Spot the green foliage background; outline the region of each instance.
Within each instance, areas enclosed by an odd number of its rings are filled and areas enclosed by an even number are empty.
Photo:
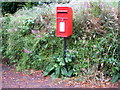
[[[9,58],[10,59],[7,63],[16,65],[15,66],[18,71],[22,71],[26,69],[28,69],[45,70],[44,75],[51,75],[52,78],[61,77],[66,77],[75,76],[80,77],[83,75],[91,75],[96,78],[97,77],[101,78],[101,75],[104,75],[104,77],[112,76],[113,78],[113,82],[117,81],[119,79],[120,73],[120,59],[118,54],[119,46],[118,48],[119,44],[118,29],[119,31],[118,19],[116,18],[117,12],[116,10],[113,15],[113,11],[104,3],[102,8],[101,6],[100,8],[99,3],[90,2],[90,8],[79,8],[75,9],[72,5],[74,13],[73,18],[73,35],[67,38],[67,56],[65,60],[66,62],[66,66],[65,68],[65,63],[63,59],[63,39],[55,36],[55,27],[56,29],[55,22],[55,4],[46,5],[45,3],[42,7],[34,7],[29,9],[25,9],[25,8],[19,10],[13,15],[8,14],[4,17],[0,18],[0,23],[1,27],[0,30],[2,38],[2,45],[1,50],[4,62],[5,58]],[[28,53],[24,52],[24,48],[25,49],[30,51],[30,53]],[[33,29],[36,33],[31,33],[32,31]],[[40,35],[40,37],[36,36]]]

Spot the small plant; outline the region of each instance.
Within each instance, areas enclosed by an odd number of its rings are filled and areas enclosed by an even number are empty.
[[[50,74],[51,76],[51,78],[63,77],[63,76],[67,77],[71,77],[74,73],[73,68],[74,64],[73,64],[75,56],[73,52],[71,53],[67,52],[65,60],[64,60],[62,55],[57,55],[53,57],[54,61],[53,59],[53,62],[52,62],[47,66],[45,70],[44,75],[45,76]]]

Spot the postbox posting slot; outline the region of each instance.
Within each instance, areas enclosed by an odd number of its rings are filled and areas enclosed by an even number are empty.
[[[66,12],[57,12],[60,13],[68,13]]]
[[[69,11],[67,10],[57,10],[57,13],[67,13]]]

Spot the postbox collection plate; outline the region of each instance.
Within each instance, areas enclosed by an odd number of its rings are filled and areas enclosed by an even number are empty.
[[[60,32],[65,32],[65,22],[60,22],[59,26],[60,24],[59,28],[60,26]]]

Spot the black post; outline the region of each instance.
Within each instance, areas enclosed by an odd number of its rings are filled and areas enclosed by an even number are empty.
[[[66,56],[66,37],[64,37],[64,50],[63,59],[65,63],[65,67],[68,72],[67,68],[67,65],[65,60]]]

